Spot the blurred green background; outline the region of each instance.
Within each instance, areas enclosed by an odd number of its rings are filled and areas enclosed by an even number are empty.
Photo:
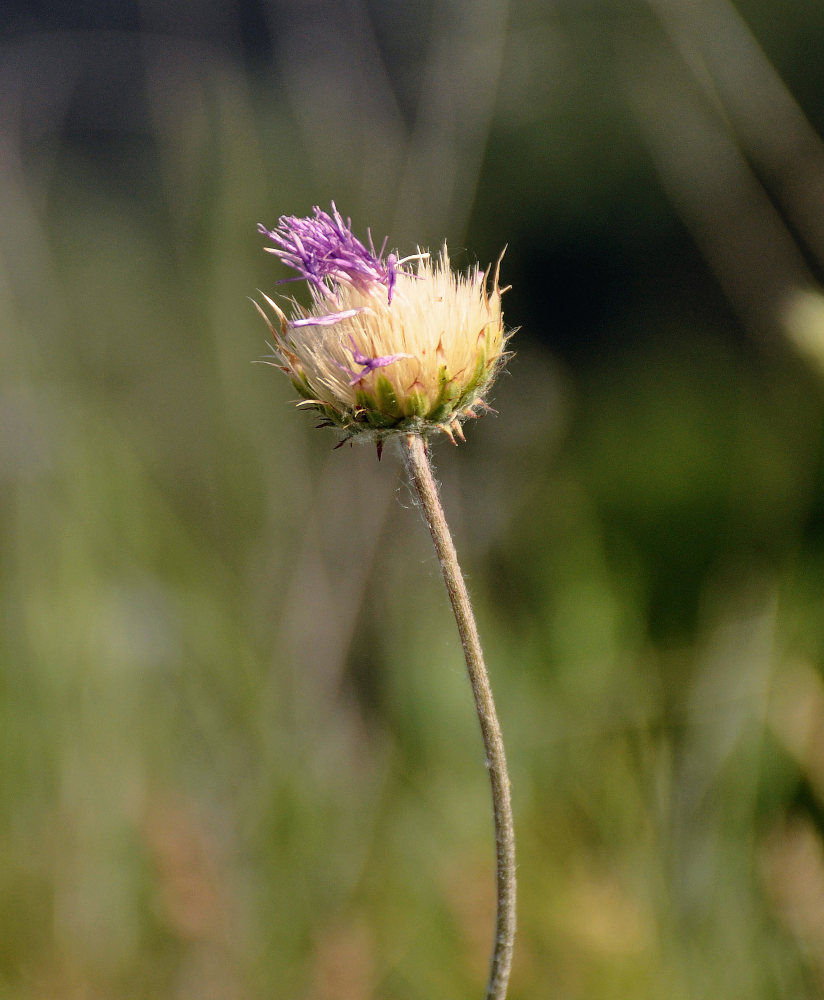
[[[504,256],[505,310],[517,353],[494,393],[498,414],[470,426],[466,446],[434,448],[447,510],[477,607],[511,765],[519,842],[520,930],[510,1000],[802,1000],[824,996],[824,298],[824,4],[744,0],[528,0],[464,2],[90,1],[76,4],[8,3],[0,36],[0,580],[0,997],[12,1000],[432,1000],[483,996],[494,908],[492,833],[486,772],[461,654],[428,538],[393,451],[341,448],[292,407],[288,381],[261,365],[267,332],[246,298],[284,278],[254,227],[334,200],[356,228],[405,252],[446,239],[459,266]]]

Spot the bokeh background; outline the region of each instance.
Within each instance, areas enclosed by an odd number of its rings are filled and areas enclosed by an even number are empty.
[[[264,365],[266,331],[247,298],[284,277],[254,227],[334,200],[356,228],[405,251],[447,240],[458,265],[504,257],[505,306],[517,353],[494,395],[499,415],[473,423],[465,446],[436,445],[437,472],[479,616],[511,763],[520,852],[520,932],[510,1000],[806,1000],[824,996],[824,298],[824,4],[757,0],[406,0],[12,2],[0,27],[0,649],[0,997],[12,1000],[426,1000],[482,996],[494,909],[489,791],[461,653],[428,539],[393,451],[341,448],[292,407],[289,383]]]

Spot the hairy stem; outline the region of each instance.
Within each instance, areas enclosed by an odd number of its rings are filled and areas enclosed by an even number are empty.
[[[502,737],[476,625],[467,589],[458,562],[456,552],[440,501],[425,442],[421,436],[411,433],[405,440],[404,456],[411,480],[420,502],[432,537],[459,632],[481,729],[491,785],[496,844],[496,871],[497,905],[496,928],[486,1000],[504,1000],[507,991],[516,925],[516,876],[514,831],[509,779]]]

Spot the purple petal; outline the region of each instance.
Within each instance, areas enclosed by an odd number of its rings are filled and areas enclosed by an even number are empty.
[[[317,206],[313,207],[314,217],[281,216],[276,229],[270,230],[260,223],[257,230],[277,245],[268,249],[277,256],[288,266],[296,270],[303,279],[329,295],[327,280],[336,285],[347,283],[367,292],[376,283],[387,287],[390,303],[397,273],[397,256],[390,254],[384,262],[385,239],[380,251],[376,253],[370,232],[368,248],[352,233],[350,219],[344,220],[332,201],[332,215],[323,211]]]
[[[310,316],[300,320],[294,320],[289,323],[289,326],[294,327],[321,326],[330,326],[344,319],[349,318],[363,311],[363,307],[327,314],[317,317]]]
[[[353,385],[375,369],[386,366],[402,359],[413,357],[409,354],[402,353],[386,356],[367,357],[358,349],[354,340],[350,335],[351,351],[354,362],[365,370],[358,374],[339,364],[340,369],[350,375],[351,379],[349,384]]]

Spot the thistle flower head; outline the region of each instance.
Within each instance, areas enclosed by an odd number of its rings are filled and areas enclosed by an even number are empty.
[[[430,434],[438,431],[463,438],[461,423],[489,408],[483,399],[507,356],[497,269],[492,277],[475,266],[464,273],[452,272],[445,243],[436,260],[424,251],[402,259],[392,253],[385,256],[386,240],[376,252],[370,233],[368,247],[358,240],[332,203],[331,215],[315,206],[313,218],[281,217],[275,230],[258,227],[275,245],[265,248],[298,273],[288,281],[306,280],[312,303],[305,309],[292,299],[289,317],[270,296],[262,296],[272,315],[258,305],[272,332],[276,364],[288,375],[302,398],[297,405],[320,411],[321,425],[341,428],[346,436],[379,442],[396,433]]]

